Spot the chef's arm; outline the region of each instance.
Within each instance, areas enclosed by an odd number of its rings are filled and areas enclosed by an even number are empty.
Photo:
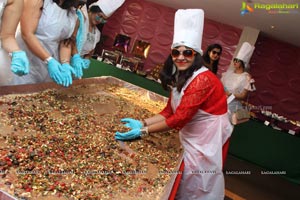
[[[147,125],[148,129],[148,133],[162,132],[167,131],[172,129],[167,125],[165,120],[163,120],[158,122],[157,122],[150,125]]]
[[[144,120],[143,119],[144,127],[147,127],[148,131],[148,133],[162,132],[167,131],[172,129],[166,124],[166,119],[163,115],[159,114],[157,114],[152,117],[148,118]]]
[[[65,40],[60,42],[60,60],[61,64],[68,63],[66,64],[70,64],[71,54],[72,48],[72,44],[69,42]]]
[[[148,126],[153,124],[156,123],[160,122],[165,120],[165,117],[164,116],[160,114],[158,114],[154,115],[154,116],[143,120],[144,124],[144,126]]]
[[[20,50],[15,38],[15,34],[21,15],[23,7],[23,1],[17,0],[11,0],[13,1],[8,1],[7,5],[5,6],[4,11],[2,17],[2,23],[0,29],[1,30],[0,35],[0,39],[2,43],[2,46],[7,52],[12,53],[12,52]]]
[[[79,24],[79,20],[77,19],[75,27],[71,37],[72,42],[72,46],[71,50],[72,48],[71,54],[72,56],[78,53],[78,50],[76,44],[76,37],[78,32]]]
[[[35,0],[24,0],[24,7],[22,16],[20,21],[21,27],[22,38],[23,38],[30,51],[42,60],[44,61],[51,56],[43,47],[38,39],[35,34],[39,21],[39,20],[41,16],[43,4],[43,1]]]
[[[161,132],[166,131],[171,129],[166,123],[164,117],[159,114],[145,120],[150,123],[152,124],[148,124],[143,121],[144,123],[141,121],[130,118],[124,118],[120,121],[124,122],[126,127],[131,128],[131,130],[127,132],[124,133],[116,132],[115,137],[116,140],[130,140],[135,139],[139,137],[144,137],[149,135],[149,133]]]
[[[235,98],[239,100],[243,100],[247,97],[248,91],[249,90],[243,89],[244,90],[240,93],[236,93],[234,94]]]

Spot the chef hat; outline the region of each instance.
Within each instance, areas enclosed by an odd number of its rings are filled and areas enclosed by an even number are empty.
[[[256,48],[249,43],[248,42],[244,42],[241,47],[236,57],[238,59],[243,61],[245,66],[245,68],[247,68],[251,57],[254,51],[254,48]]]
[[[173,42],[171,48],[172,48],[183,45],[193,49],[198,52],[202,55],[202,51],[201,47],[202,43],[203,28],[204,24],[204,11],[201,9],[180,9],[175,12],[174,31]]]
[[[98,0],[98,1],[90,5],[90,7],[95,5],[99,6],[103,13],[108,17],[109,17],[125,2],[125,0]]]

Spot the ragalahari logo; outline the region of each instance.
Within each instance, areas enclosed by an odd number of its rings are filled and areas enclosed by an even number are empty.
[[[242,2],[241,13],[239,13],[243,16],[247,13],[255,11],[254,10],[254,9],[248,5],[247,6],[246,2]]]

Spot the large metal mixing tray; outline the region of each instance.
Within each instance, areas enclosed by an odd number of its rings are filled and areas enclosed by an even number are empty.
[[[86,79],[75,80],[71,88],[81,85],[90,84],[116,84],[128,89],[137,91],[143,93],[150,99],[154,101],[161,101],[166,103],[167,99],[164,97],[142,88],[116,78],[108,76],[103,77],[91,78]],[[54,83],[42,83],[40,84],[21,85],[15,86],[4,86],[0,87],[0,96],[2,96],[14,94],[14,95],[38,93],[49,89],[66,90],[66,88],[61,87]],[[181,163],[182,155],[177,158],[169,158],[172,160],[177,160],[175,166],[174,171],[170,173],[171,175],[167,185],[166,184],[162,192],[156,196],[160,199],[168,199],[172,190],[173,185],[175,181],[176,176],[177,176],[176,172],[179,168],[179,164]],[[17,200],[13,197],[5,192],[0,190],[0,200]],[[132,150],[123,142],[119,142],[121,148],[125,150],[130,154]]]

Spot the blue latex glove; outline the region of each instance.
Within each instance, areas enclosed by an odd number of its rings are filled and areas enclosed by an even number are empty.
[[[52,58],[48,61],[48,71],[49,75],[56,83],[61,85],[63,84],[63,80],[64,80],[60,70],[61,69],[61,65],[56,59]]]
[[[86,39],[86,31],[87,31],[85,26],[85,22],[83,21],[85,21],[83,13],[80,9],[77,9],[76,13],[78,17],[79,23],[78,32],[77,30],[76,39],[76,45],[78,52],[81,52],[83,46]]]
[[[141,130],[137,128],[138,129],[133,129],[130,131],[124,133],[118,132],[115,133],[115,139],[118,140],[132,140],[138,138],[142,135]]]
[[[72,73],[75,73],[73,68],[69,65],[71,64],[65,63],[64,62],[61,66],[60,70],[62,75],[63,81],[63,86],[67,87],[72,84]]]
[[[227,92],[228,92],[228,90],[225,86],[224,88],[224,91]]]
[[[29,73],[29,62],[25,52],[23,51],[16,51],[12,52],[11,69],[12,72],[16,74],[22,76],[20,75],[25,75]]]
[[[125,126],[132,129],[139,129],[143,127],[143,125],[141,121],[130,118],[124,118],[120,120],[122,121],[120,122],[125,122]]]
[[[84,63],[85,64],[83,68],[86,69],[88,69],[90,64],[90,60],[88,59],[83,59]]]
[[[79,54],[76,54],[72,56],[71,61],[71,66],[74,68],[75,72],[74,74],[76,78],[81,78],[83,74],[83,73],[82,69],[86,67],[86,63],[85,63],[84,59],[81,58]]]

